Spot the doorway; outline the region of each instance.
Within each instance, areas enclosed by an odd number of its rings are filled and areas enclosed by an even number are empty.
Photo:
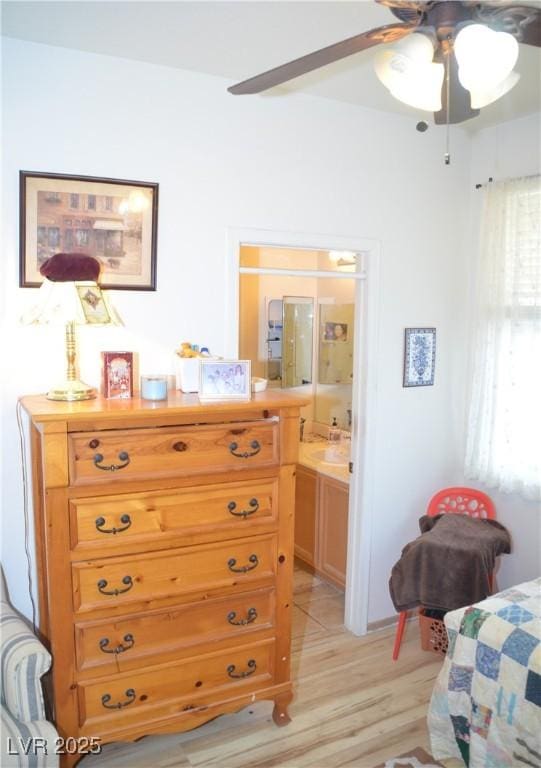
[[[376,329],[376,303],[370,292],[377,296],[378,248],[376,242],[360,238],[349,238],[249,230],[230,230],[229,235],[230,280],[228,287],[228,313],[234,321],[228,325],[232,331],[225,345],[228,356],[238,357],[241,343],[240,297],[251,293],[252,309],[259,317],[258,327],[268,327],[268,302],[261,300],[260,280],[273,278],[272,289],[265,283],[266,298],[273,300],[287,296],[314,299],[311,380],[300,384],[299,392],[312,392],[316,379],[319,387],[328,386],[337,390],[334,399],[329,397],[323,409],[313,406],[310,416],[311,425],[330,427],[334,418],[337,427],[351,436],[348,515],[347,520],[347,566],[345,576],[345,627],[359,636],[366,633],[369,585],[370,528],[372,487],[371,476],[373,433],[372,425],[375,402],[375,375],[370,363],[375,357]],[[266,348],[258,330],[256,339],[252,333],[250,359],[265,362]],[[353,302],[339,301],[339,295],[349,284]],[[332,377],[332,370],[340,370],[336,380],[325,383],[324,373]],[[348,371],[346,350],[348,346],[355,370]],[[340,399],[337,394],[349,386],[349,399]],[[327,445],[315,449],[325,452]],[[243,338],[243,354],[247,346]],[[332,556],[327,562],[332,566]]]

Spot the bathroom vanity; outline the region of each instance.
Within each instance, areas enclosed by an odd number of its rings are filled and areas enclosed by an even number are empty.
[[[349,486],[348,456],[343,456],[342,462],[339,455],[334,457],[328,453],[328,443],[327,442],[301,443],[296,474],[295,521],[295,556],[306,564],[324,579],[330,581],[341,589],[345,588],[347,553]],[[330,458],[335,461],[325,461]]]

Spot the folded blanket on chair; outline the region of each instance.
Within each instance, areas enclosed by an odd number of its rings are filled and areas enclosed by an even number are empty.
[[[467,516],[447,513],[432,517],[422,516],[419,521],[421,536],[405,546],[399,560],[393,568],[389,584],[390,594],[396,610],[400,612],[420,605],[445,611],[456,609],[485,599],[490,593],[490,577],[494,568],[495,558],[500,554],[510,552],[510,536],[507,530],[495,520],[471,518]]]

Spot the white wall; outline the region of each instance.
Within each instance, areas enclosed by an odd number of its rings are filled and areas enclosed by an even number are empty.
[[[495,181],[541,173],[541,111],[530,116],[502,124],[496,127],[481,131],[473,138],[471,174],[471,236],[472,250],[477,246],[481,204],[481,193],[474,188],[476,183],[486,183],[491,176]],[[494,500],[498,520],[506,526],[512,537],[512,554],[500,557],[497,573],[497,584],[501,589],[541,575],[541,504],[526,500],[516,494],[499,492],[491,488],[483,488],[480,484],[476,484]],[[470,288],[473,296],[475,289],[474,280]]]
[[[375,460],[369,619],[374,621],[394,613],[388,594],[387,579],[403,545],[417,534],[417,522],[432,491],[458,480],[461,466],[465,324],[458,309],[467,271],[460,241],[468,206],[470,141],[460,128],[452,129],[452,165],[444,166],[444,128],[431,128],[425,135],[415,131],[415,121],[331,101],[297,95],[266,97],[233,97],[227,93],[225,80],[156,66],[6,39],[4,46],[4,92],[2,244],[1,281],[6,314],[3,354],[2,445],[3,559],[14,601],[24,612],[29,613],[24,561],[21,470],[15,419],[16,397],[45,390],[63,364],[61,332],[19,327],[17,319],[36,291],[18,288],[18,173],[19,169],[159,181],[158,292],[116,292],[111,295],[125,322],[124,330],[88,329],[82,336],[82,376],[97,384],[99,349],[132,349],[139,352],[141,372],[172,370],[172,352],[183,339],[207,345],[215,353],[222,352],[227,325],[223,286],[226,280],[226,227],[242,227],[376,238],[381,242],[381,279]],[[403,339],[405,326],[434,325],[438,327],[435,387],[402,389]]]

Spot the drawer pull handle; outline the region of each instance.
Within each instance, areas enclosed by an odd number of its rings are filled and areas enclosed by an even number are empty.
[[[230,558],[227,563],[228,567],[232,572],[239,573],[245,573],[252,570],[256,568],[259,563],[258,558],[256,554],[252,554],[249,558],[251,565],[247,565],[236,567],[237,562],[235,558]]]
[[[231,514],[235,516],[245,518],[253,514],[257,511],[259,507],[259,503],[256,498],[252,498],[249,502],[251,509],[239,511],[235,511],[237,506],[236,502],[232,501],[228,502],[228,509]]]
[[[177,441],[172,446],[175,451],[179,452],[183,452],[187,450],[188,448],[188,444],[182,441]]]
[[[117,655],[126,651],[130,649],[134,646],[134,638],[132,634],[126,634],[123,639],[126,645],[120,643],[114,648],[107,648],[110,642],[109,638],[102,638],[99,642],[99,647],[102,652],[109,654],[113,654]]]
[[[95,525],[98,531],[107,534],[115,534],[126,530],[132,525],[132,521],[129,514],[123,514],[120,519],[120,521],[123,525],[123,527],[114,527],[110,529],[107,529],[103,527],[105,525],[106,521],[104,517],[98,517],[95,521]]]
[[[250,443],[250,447],[254,450],[251,452],[237,452],[238,447],[239,447],[237,442],[231,442],[229,446],[230,453],[234,456],[242,458],[248,458],[256,455],[261,449],[261,445],[257,440],[254,440]]]
[[[246,618],[244,619],[235,620],[236,618],[236,611],[231,611],[227,616],[227,620],[231,625],[238,626],[242,626],[247,625],[253,622],[257,617],[257,613],[256,608],[252,607],[248,609]]]
[[[130,688],[125,691],[125,695],[127,698],[127,700],[122,702],[120,701],[110,705],[111,698],[111,694],[104,694],[101,699],[102,706],[109,709],[120,709],[124,707],[128,706],[134,702],[136,698],[136,694],[134,688]]]
[[[255,672],[257,667],[255,659],[250,659],[247,663],[248,669],[238,673],[235,672],[236,666],[232,664],[227,667],[227,671],[228,675],[232,678],[240,679],[245,678],[251,675]]]
[[[100,453],[96,453],[93,460],[96,468],[107,471],[116,471],[122,469],[127,466],[130,462],[130,458],[128,452],[122,450],[118,455],[118,459],[124,463],[118,464],[102,465],[101,463],[105,457]]]
[[[106,590],[105,588],[108,584],[107,580],[102,579],[97,582],[97,586],[100,593],[104,595],[113,596],[117,596],[124,593],[128,592],[133,586],[133,581],[131,576],[127,575],[122,580],[123,584],[127,585],[125,589],[120,589],[116,588],[112,590]]]

